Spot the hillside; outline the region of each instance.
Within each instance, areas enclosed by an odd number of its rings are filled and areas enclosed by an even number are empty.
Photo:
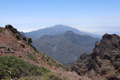
[[[29,37],[30,37],[34,40],[35,40],[42,36],[43,35],[51,35],[62,34],[67,31],[72,31],[78,34],[85,35],[89,35],[93,37],[99,38],[101,37],[90,33],[89,33],[77,30],[77,29],[67,26],[63,25],[56,25],[51,27],[50,27],[42,29],[41,29],[34,31],[25,33],[26,36]]]
[[[45,35],[34,41],[33,40],[33,44],[36,48],[38,50],[43,53],[44,53],[49,56],[61,63],[64,64],[69,64],[75,62],[73,61],[77,61],[78,57],[83,53],[85,52],[87,53],[91,53],[93,48],[94,48],[94,43],[97,41],[99,41],[99,39],[90,37],[91,36],[84,35],[80,35],[75,33],[71,31],[68,31],[62,34],[54,35]]]
[[[120,36],[119,36],[115,34],[111,35],[112,34],[105,34],[102,38],[101,42],[100,43],[96,43],[96,44],[95,48],[94,48],[92,53],[88,55],[86,54],[81,55],[77,62],[76,62],[70,66],[71,71],[75,71],[80,75],[88,75],[88,77],[89,77],[93,80],[120,80]]]
[[[84,79],[91,80],[85,76],[80,76],[78,75],[74,72],[68,72],[63,68],[64,66],[51,58],[37,51],[32,45],[28,44],[28,43],[25,37],[22,36],[17,30],[18,29],[12,28],[14,27],[10,25],[6,25],[5,28],[0,27],[0,80],[3,79],[11,79],[30,80],[69,80],[70,79],[74,80],[74,77],[77,80],[81,79],[84,80]]]

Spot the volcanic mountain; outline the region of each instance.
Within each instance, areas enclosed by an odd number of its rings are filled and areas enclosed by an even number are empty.
[[[72,31],[68,31],[62,34],[54,35],[46,35],[42,36],[38,39],[34,41],[33,42],[33,47],[34,45],[36,49],[43,53],[44,53],[49,56],[61,63],[64,64],[70,64],[76,61],[77,61],[77,60],[81,54],[85,52],[87,53],[91,53],[93,48],[94,48],[94,45],[96,41],[100,41],[99,40],[98,38],[94,38],[87,35],[81,35],[77,34]]]
[[[63,25],[54,25],[56,26],[49,27],[42,29],[37,30],[25,33],[26,36],[29,37],[30,37],[34,40],[38,39],[39,38],[44,35],[53,35],[62,34],[66,32],[67,31],[73,31],[75,33],[82,35],[89,35],[96,38],[100,38],[100,36],[89,33],[81,31],[78,30],[69,26]]]

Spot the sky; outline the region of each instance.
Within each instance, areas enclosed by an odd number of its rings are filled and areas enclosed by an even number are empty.
[[[20,31],[28,32],[30,31],[39,29],[52,26],[59,24],[67,25],[80,30],[93,33],[98,35],[102,35],[105,33],[115,33],[120,35],[120,0],[0,0],[0,25],[1,27],[7,25],[5,24],[10,24],[12,25]]]

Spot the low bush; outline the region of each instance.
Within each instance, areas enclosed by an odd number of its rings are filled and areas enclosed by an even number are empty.
[[[45,75],[44,75],[43,79],[46,80],[69,80],[67,78],[63,77],[61,77],[61,75],[51,72],[49,73],[48,73]]]
[[[1,56],[0,59],[0,80],[3,79],[4,79],[19,78],[23,76],[23,77],[26,76],[32,76],[43,75],[51,71],[49,71],[49,70],[43,67],[39,67],[34,65],[29,64],[23,60],[18,58],[14,56]]]
[[[0,29],[0,34],[3,30],[4,29]]]

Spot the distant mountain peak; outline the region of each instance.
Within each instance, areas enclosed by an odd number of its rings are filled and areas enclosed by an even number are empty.
[[[69,27],[69,26],[61,24],[56,24],[58,25],[54,25],[54,27]]]
[[[88,35],[92,36],[96,37],[94,36],[98,37],[99,36],[95,35],[81,31],[80,31],[75,28],[68,26],[60,24],[59,25],[55,25],[51,27],[46,27],[48,28],[41,29],[34,31],[26,33],[25,33],[27,37],[31,37],[33,40],[37,40],[39,38],[44,35],[53,35],[62,34],[66,32],[67,31],[73,31],[75,33],[82,35]]]
[[[56,25],[55,25],[51,27],[48,28],[57,28],[63,30],[63,29],[70,30],[75,29],[71,27],[66,25],[60,24]]]

